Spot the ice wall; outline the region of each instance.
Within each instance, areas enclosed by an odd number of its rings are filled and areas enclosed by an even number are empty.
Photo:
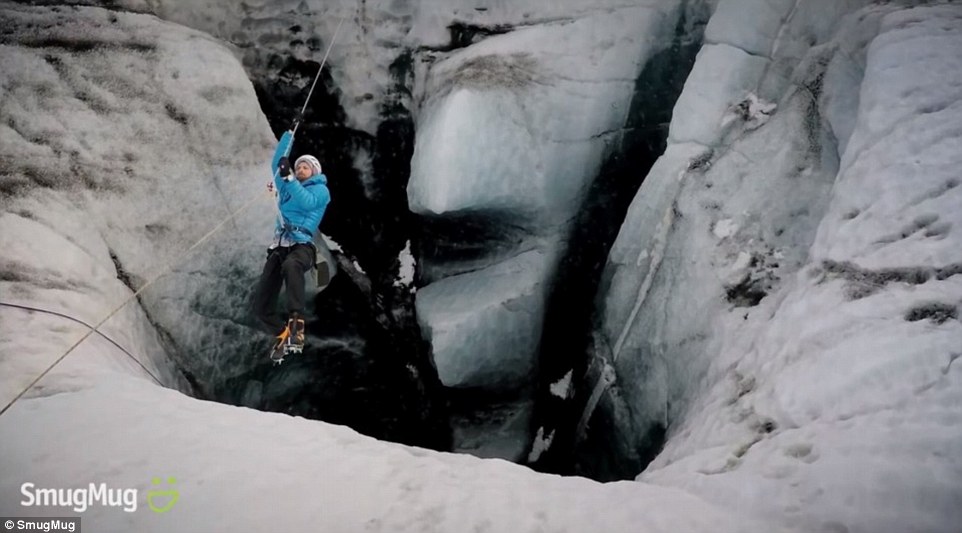
[[[0,158],[3,162],[2,242],[4,249],[3,299],[60,312],[95,326],[152,279],[158,280],[105,324],[103,331],[138,358],[163,384],[186,387],[174,368],[203,383],[246,362],[215,360],[216,353],[249,346],[252,331],[243,326],[249,292],[271,232],[272,206],[264,191],[272,137],[240,64],[224,45],[210,36],[147,16],[87,8],[36,8],[4,5],[3,13]],[[63,319],[4,308],[4,378],[12,389],[20,389],[82,336],[86,329]],[[249,200],[254,203],[188,256],[184,252]],[[72,366],[89,355],[81,348],[69,357]],[[48,390],[61,373],[55,372],[40,384]],[[121,368],[130,362],[119,350],[113,351]],[[26,362],[21,352],[44,354]]]
[[[547,286],[557,259],[558,244],[540,244],[538,238],[554,243],[564,240],[571,220],[577,213],[586,188],[622,132],[638,72],[648,58],[670,42],[662,28],[673,26],[667,12],[640,8],[607,13],[559,24],[532,27],[488,39],[451,56],[438,58],[430,67],[420,88],[424,102],[417,118],[418,134],[407,193],[412,211],[442,218],[464,212],[490,212],[492,217],[507,217],[528,230],[517,247],[489,254],[487,269],[452,277],[428,286],[418,294],[419,308],[464,306],[476,332],[459,334],[467,338],[482,337],[500,345],[495,351],[504,360],[524,360],[521,371],[512,364],[502,364],[506,374],[530,374],[537,351]],[[479,319],[488,307],[469,297],[467,279],[489,279],[488,270],[509,268],[507,264],[531,265],[513,277],[514,290],[477,291],[478,297],[488,299],[497,294],[502,322],[529,323],[521,343],[493,322]],[[447,353],[451,343],[435,343],[435,353],[442,381],[451,386],[464,386],[472,381],[461,369],[472,367],[477,356],[473,343],[460,343],[455,353]],[[459,321],[433,313],[421,313],[427,331],[433,336]],[[534,263],[514,257],[532,245],[544,259]],[[527,306],[510,304],[533,286],[541,287]],[[455,280],[465,279],[464,291]]]
[[[456,253],[440,253],[422,260],[422,268],[449,276],[426,285],[417,295],[418,315],[427,338],[431,341],[440,379],[446,386],[482,388],[494,392],[529,390],[535,385],[546,305],[561,254],[589,187],[606,159],[621,146],[637,79],[650,58],[670,47],[681,9],[679,2],[653,7],[628,7],[589,14],[570,20],[536,24],[491,37],[451,53],[424,54],[415,82],[417,136],[408,188],[408,203],[412,211],[453,228],[465,217],[486,218],[512,230],[492,239],[498,244],[465,260]],[[526,429],[516,437],[521,452],[531,438]]]
[[[617,376],[613,382],[599,380],[594,390],[612,396],[588,406],[631,414],[620,419],[640,443],[652,428],[668,426],[666,449],[639,479],[685,487],[725,504],[752,507],[805,529],[949,531],[958,520],[957,502],[962,481],[957,444],[962,426],[947,410],[960,394],[956,360],[962,335],[957,311],[960,299],[957,225],[959,146],[959,85],[962,20],[959,6],[950,4],[912,8],[909,4],[854,2],[722,2],[706,30],[707,40],[674,112],[669,148],[642,185],[610,256],[605,289],[598,299],[604,320],[595,349]]]

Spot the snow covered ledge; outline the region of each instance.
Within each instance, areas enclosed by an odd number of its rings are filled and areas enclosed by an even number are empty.
[[[4,516],[19,515],[65,516],[74,513],[56,508],[21,508],[20,484],[29,480],[38,488],[84,487],[91,482],[106,482],[110,488],[137,488],[140,495],[136,512],[128,513],[121,508],[93,505],[82,514],[84,527],[96,531],[332,531],[450,532],[463,531],[568,531],[645,532],[710,531],[715,532],[778,531],[729,509],[711,505],[680,490],[630,482],[602,484],[586,479],[541,475],[509,462],[440,453],[375,441],[344,427],[196,400],[136,379],[106,381],[73,393],[24,401],[0,419],[5,448],[1,458],[0,509]],[[153,488],[152,477],[162,477],[161,489],[177,489],[180,498],[168,513],[154,514],[145,504],[144,494]]]

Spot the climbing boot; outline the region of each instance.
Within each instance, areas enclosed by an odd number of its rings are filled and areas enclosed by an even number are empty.
[[[285,331],[289,332],[285,343],[284,350],[284,354],[299,353],[303,353],[304,343],[305,321],[296,314],[293,314],[289,320]]]
[[[278,364],[282,362],[286,353],[287,353],[286,348],[288,346],[290,339],[290,331],[289,327],[285,327],[283,331],[276,336],[274,344],[271,351],[270,357],[272,361]]]

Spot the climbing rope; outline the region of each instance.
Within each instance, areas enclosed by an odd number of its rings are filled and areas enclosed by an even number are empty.
[[[28,312],[39,312],[66,319],[84,326],[91,331],[95,331],[98,335],[112,344],[136,363],[159,385],[163,385],[160,379],[155,376],[144,364],[126,349],[107,335],[102,332],[98,331],[92,326],[84,321],[69,315],[51,310],[13,303],[0,301],[0,306],[24,310]]]
[[[130,302],[135,299],[156,281],[168,273],[194,250],[216,233],[225,225],[260,199],[262,194],[259,190],[249,201],[231,213],[223,220],[186,250],[169,263],[135,292],[116,307],[94,326],[85,325],[90,329],[83,336],[70,347],[0,410],[0,417],[54,368],[60,363],[78,346],[95,332],[102,335],[99,328]],[[292,132],[296,132],[315,86],[335,41],[344,18],[342,17],[337,27],[319,68],[300,114],[297,118]],[[273,177],[277,176],[276,170]]]
[[[320,75],[339,32],[341,26],[345,18],[343,16],[338,23],[331,41],[326,51],[304,103],[299,114],[297,115],[296,120],[292,133],[296,134],[297,129],[299,126],[301,118],[303,117],[315,87]]]
[[[5,406],[0,411],[0,417],[18,400],[70,354],[79,345],[95,332],[99,332],[99,328],[130,302],[136,298],[155,282],[168,273],[189,254],[218,231],[226,224],[261,197],[261,193],[259,193],[240,208],[236,210],[194,244],[178,256],[175,260],[170,262],[154,276],[129,297],[124,300],[72,345],[37,377],[33,380]]]

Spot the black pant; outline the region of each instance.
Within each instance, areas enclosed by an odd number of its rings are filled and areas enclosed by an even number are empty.
[[[305,300],[305,272],[311,268],[315,259],[315,248],[309,244],[296,244],[290,247],[277,247],[269,253],[257,286],[254,299],[254,309],[257,316],[271,334],[279,334],[287,323],[277,313],[276,307],[282,282],[286,285],[288,316],[295,313],[303,315]]]

